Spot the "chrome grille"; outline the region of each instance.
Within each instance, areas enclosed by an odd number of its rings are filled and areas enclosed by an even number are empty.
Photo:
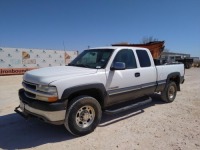
[[[26,97],[33,99],[37,98],[36,97],[36,94],[35,94],[29,91],[36,91],[36,89],[37,85],[29,82],[23,81],[23,83],[22,84],[25,90],[25,93]]]
[[[24,81],[23,80],[23,84],[28,88],[31,89],[36,90],[36,84],[31,83]]]
[[[53,97],[57,96],[57,94],[44,92],[39,90],[38,91],[38,86],[40,85],[32,83],[25,81],[24,82],[23,80],[22,85],[25,91],[24,93],[26,97],[30,98],[35,100],[48,101],[48,97]]]
[[[32,93],[25,91],[25,93],[26,97],[34,99],[36,98],[36,95]]]

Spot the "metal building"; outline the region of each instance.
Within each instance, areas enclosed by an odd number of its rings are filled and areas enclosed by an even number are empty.
[[[169,52],[162,52],[160,59],[161,61],[165,61],[170,63],[173,62],[174,62],[178,59],[190,58],[190,54],[179,53]]]

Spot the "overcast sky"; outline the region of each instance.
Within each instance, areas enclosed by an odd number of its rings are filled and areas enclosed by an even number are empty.
[[[91,47],[104,46],[119,42],[138,43],[142,41],[142,38],[152,36],[160,40],[164,40],[166,48],[173,52],[177,52],[188,53],[194,56],[200,57],[200,0],[70,0],[0,0],[0,47],[6,47],[29,48],[60,49],[64,49],[64,45],[67,50],[81,50],[85,49],[89,46]]]

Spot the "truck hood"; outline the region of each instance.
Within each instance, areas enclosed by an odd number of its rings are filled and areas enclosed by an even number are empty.
[[[56,67],[52,67],[42,68],[34,70],[29,71],[24,74],[23,79],[24,80],[28,82],[34,83],[37,84],[41,84],[46,85],[54,81],[65,78],[72,78],[78,76],[86,75],[89,74],[93,74],[97,72],[97,69],[84,68],[80,67],[68,66],[58,66]]]

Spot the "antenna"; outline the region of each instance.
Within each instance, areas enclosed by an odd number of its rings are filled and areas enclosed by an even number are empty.
[[[63,43],[64,51],[65,53],[65,44],[63,39]]]

